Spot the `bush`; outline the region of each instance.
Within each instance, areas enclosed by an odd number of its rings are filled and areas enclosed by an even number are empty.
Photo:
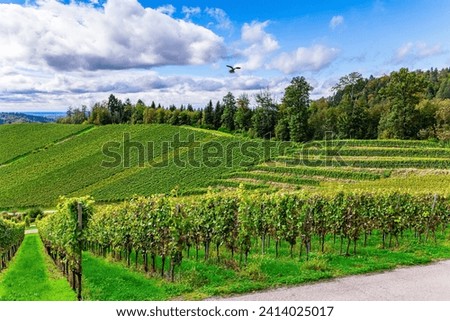
[[[41,218],[44,213],[43,213],[42,209],[38,208],[32,208],[34,209],[30,209],[26,214],[30,219],[31,222],[35,221],[40,214]]]

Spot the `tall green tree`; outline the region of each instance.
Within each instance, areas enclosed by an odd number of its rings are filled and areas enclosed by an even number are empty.
[[[223,113],[221,119],[221,126],[229,130],[229,131],[233,131],[235,129],[234,118],[236,111],[237,107],[236,106],[236,101],[234,95],[230,92],[228,92],[223,98],[223,107],[224,105]]]
[[[275,136],[278,140],[285,141],[290,141],[289,118],[287,113],[287,109],[285,105],[281,104],[279,107],[278,114],[278,119],[275,128]]]
[[[257,105],[253,114],[252,119],[252,126],[256,136],[262,138],[269,139],[274,137],[275,132],[275,128],[277,120],[277,106],[274,101],[270,92],[267,90],[256,94],[255,99]]]
[[[222,123],[222,117],[224,110],[223,105],[219,102],[221,101],[217,101],[214,111],[214,128],[217,129],[221,127]]]
[[[117,99],[113,94],[111,94],[108,99],[107,106],[110,112],[112,119],[113,123],[121,123],[123,118],[124,112],[124,106],[121,100]]]
[[[340,98],[338,108],[340,109],[338,121],[338,136],[342,138],[354,138],[359,139],[366,138],[367,117],[366,113],[367,107],[367,103],[363,94],[367,80],[364,80],[361,74],[357,72],[353,72],[340,78],[339,82],[332,88],[336,91],[335,96]]]
[[[214,109],[212,101],[210,100],[208,104],[205,107],[203,111],[203,125],[207,127],[208,128],[214,128]]]
[[[381,137],[386,138],[390,138],[407,139],[416,138],[419,130],[418,121],[419,111],[415,108],[421,100],[426,94],[427,87],[427,83],[423,75],[415,72],[410,72],[407,68],[400,69],[400,71],[391,73],[387,86],[381,91],[390,106],[389,112],[384,116],[380,122],[380,129]]]
[[[290,85],[286,87],[284,96],[282,100],[282,104],[285,109],[289,128],[289,134],[291,141],[300,142],[308,140],[309,133],[308,126],[308,108],[310,104],[310,91],[313,89],[303,76],[301,77],[294,77],[291,81]]]
[[[237,108],[236,113],[234,118],[235,128],[239,130],[246,131],[250,128],[251,124],[252,111],[249,106],[250,102],[249,98],[247,94],[242,94],[242,95],[238,97],[237,102],[236,100]]]
[[[446,99],[450,99],[450,78],[445,78],[441,83],[436,95],[437,98]]]

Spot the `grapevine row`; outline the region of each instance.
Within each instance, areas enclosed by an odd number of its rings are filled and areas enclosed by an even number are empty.
[[[82,214],[82,225],[86,227],[89,218],[93,212],[93,201],[90,197],[66,199],[63,196],[58,204],[56,213],[48,216],[39,221],[37,225],[41,238],[48,253],[69,281],[74,291],[81,282],[81,273],[80,268],[82,244],[79,242],[85,239],[84,230],[80,229],[78,223],[78,207],[80,207]]]
[[[248,254],[258,252],[266,255],[268,240],[275,242],[276,254],[278,258],[281,241],[290,245],[290,256],[298,256],[294,251],[297,245],[299,257],[305,254],[307,259],[312,249],[312,239],[318,239],[320,243],[320,251],[324,251],[325,240],[330,237],[340,241],[340,253],[346,255],[357,252],[358,241],[366,245],[368,237],[378,231],[380,247],[399,245],[401,237],[406,231],[412,231],[419,240],[436,239],[436,235],[440,230],[444,233],[450,220],[450,204],[447,198],[437,195],[414,196],[402,193],[372,194],[339,194],[332,196],[291,193],[265,194],[249,193],[240,190],[229,194],[209,194],[191,199],[178,199],[159,195],[148,197],[137,197],[118,206],[100,207],[89,222],[86,236],[90,250],[100,255],[110,254],[117,259],[125,259],[130,266],[132,253],[136,255],[135,263],[141,255],[145,271],[157,271],[157,256],[162,260],[160,274],[165,275],[165,263],[169,262],[169,274],[173,280],[175,268],[181,264],[183,255],[191,256],[191,251],[195,251],[195,258],[200,260],[199,253],[203,251],[203,259],[211,260],[215,252],[216,259],[220,260],[224,250],[235,260],[238,254],[240,262],[247,261]]]
[[[20,245],[24,238],[24,234],[25,228],[24,224],[18,224],[5,220],[0,219],[0,271],[6,267],[6,263],[11,260],[17,251]]]

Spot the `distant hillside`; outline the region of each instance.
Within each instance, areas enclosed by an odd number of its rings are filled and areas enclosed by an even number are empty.
[[[54,122],[54,119],[48,117],[30,114],[20,113],[14,113],[0,112],[0,124],[5,124],[26,123],[47,123]]]

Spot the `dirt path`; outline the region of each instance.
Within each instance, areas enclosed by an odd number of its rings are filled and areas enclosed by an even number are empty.
[[[212,300],[257,301],[375,301],[450,301],[450,259],[427,265],[401,268],[386,272],[366,275],[351,276],[307,285],[285,288],[280,288],[273,290],[226,298],[212,298]]]

